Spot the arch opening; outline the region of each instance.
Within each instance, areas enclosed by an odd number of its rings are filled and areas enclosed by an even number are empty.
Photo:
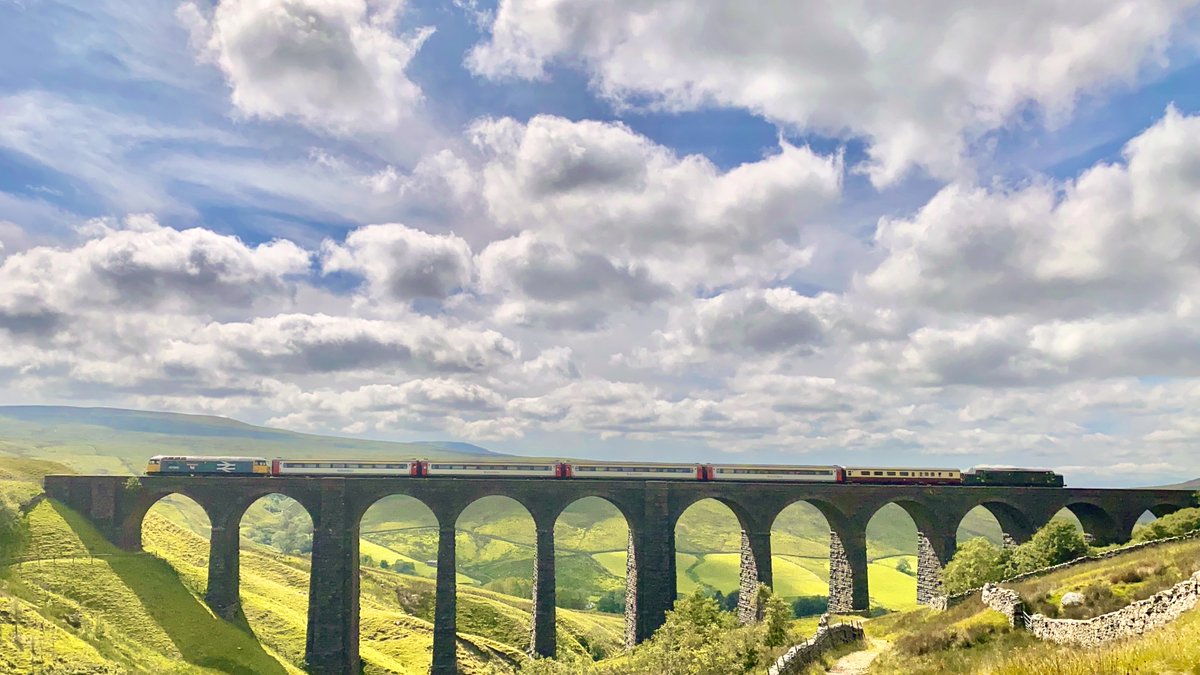
[[[463,634],[476,635],[512,644],[523,651],[529,651],[532,626],[532,597],[537,536],[534,520],[525,506],[509,496],[490,495],[476,500],[463,509],[455,522],[457,626],[460,640],[467,639]]]
[[[172,493],[159,498],[148,508],[141,521],[140,538],[143,550],[167,561],[194,594],[202,598],[206,592],[210,549],[211,523],[208,514],[201,505],[191,498],[179,493]]]
[[[435,611],[438,540],[438,522],[436,516],[424,502],[411,496],[397,494],[381,498],[366,510],[360,519],[359,564],[359,655],[368,670],[377,669],[388,672],[429,669],[433,654],[424,648],[432,635],[429,628],[412,621],[411,616],[433,625]]]
[[[278,493],[271,493],[258,498],[245,509],[238,522],[239,536],[238,566],[240,608],[251,630],[261,643],[298,667],[302,667],[305,659],[313,527],[312,518],[304,506],[294,499]]]
[[[798,501],[788,506],[777,515],[771,527],[772,572],[775,592],[787,601],[796,617],[820,615],[828,609],[830,566],[830,524],[819,508],[806,501]]]
[[[1182,507],[1172,504],[1159,504],[1145,510],[1134,523],[1131,532],[1127,533],[1132,542],[1146,541],[1181,535],[1194,529],[1197,519],[1194,515],[1172,518],[1159,522],[1165,517],[1180,511]],[[1191,509],[1188,513],[1195,513]]]
[[[891,501],[873,514],[866,527],[867,569],[871,610],[898,611],[915,608],[917,603],[918,533],[916,522],[904,507]]]
[[[602,497],[588,496],[574,501],[560,513],[554,525],[556,591],[555,604],[561,610],[594,610],[597,614],[596,627],[583,636],[573,631],[557,630],[557,643],[559,654],[565,650],[587,655],[594,659],[606,658],[620,653],[625,647],[625,622],[629,528],[626,518],[615,505]]]
[[[1013,533],[1006,532],[993,511],[984,505],[979,505],[967,512],[959,522],[956,532],[956,538],[959,545],[976,538],[982,538],[994,545],[999,546],[1011,545],[1018,543]]]
[[[1154,530],[1146,528],[1160,518],[1156,515],[1148,508],[1136,520],[1130,534],[1132,541],[1138,541],[1150,538],[1150,533]]]
[[[1099,506],[1088,503],[1079,502],[1066,505],[1064,510],[1069,511],[1074,517],[1084,535],[1084,539],[1089,545],[1100,546],[1116,543],[1123,540],[1129,533],[1120,533],[1121,528],[1111,514]],[[1063,514],[1061,509],[1055,518],[1062,518]]]
[[[742,526],[731,508],[718,500],[709,498],[697,501],[689,506],[676,521],[674,528],[675,543],[676,597],[689,595],[697,591],[717,599],[724,610],[736,611],[741,583],[741,560]]]
[[[1082,533],[1086,533],[1085,529],[1080,520],[1071,508],[1067,507],[1064,507],[1052,516],[1051,521],[1057,520],[1071,523],[1074,526]]]

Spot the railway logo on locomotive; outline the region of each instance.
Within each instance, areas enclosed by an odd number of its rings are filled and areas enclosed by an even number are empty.
[[[234,463],[227,461],[222,461],[217,464],[216,469],[218,471],[229,473],[229,472],[233,472],[236,470],[236,466]]]

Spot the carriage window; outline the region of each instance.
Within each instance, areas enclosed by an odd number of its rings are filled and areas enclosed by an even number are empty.
[[[896,474],[896,472],[892,471],[888,471],[887,474],[889,476],[895,476]]]
[[[880,471],[876,471],[875,470],[874,475],[878,476],[882,476],[884,472]]]

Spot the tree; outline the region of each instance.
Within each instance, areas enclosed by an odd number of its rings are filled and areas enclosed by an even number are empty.
[[[1010,552],[993,544],[985,538],[978,537],[969,540],[960,545],[952,559],[942,571],[942,580],[946,594],[954,594],[981,586],[985,583],[998,581],[1007,575]]]
[[[379,564],[380,568],[385,569],[389,569],[390,566],[388,561],[386,560],[381,560]]]
[[[733,612],[737,610],[739,599],[739,590],[732,590],[729,594],[725,595],[721,601],[720,605],[723,610],[729,612]]]
[[[912,569],[907,559],[901,558],[896,566],[896,570],[901,573],[907,575],[912,575]]]
[[[625,591],[612,590],[605,593],[599,598],[596,605],[596,609],[601,612],[621,614],[625,611]]]
[[[555,602],[556,606],[569,609],[586,609],[589,602],[586,592],[578,589],[556,589]]]
[[[1072,522],[1060,519],[1054,519],[1037,531],[1030,540],[1013,549],[1008,569],[1009,575],[1022,573],[1068,561],[1087,554],[1088,546],[1081,532]]]
[[[788,629],[792,614],[791,609],[781,597],[773,593],[771,589],[761,583],[758,588],[757,599],[762,613],[765,630],[764,644],[768,647],[780,647],[788,642]]]
[[[1185,508],[1157,519],[1147,524],[1136,531],[1132,539],[1137,542],[1148,541],[1182,535],[1200,528],[1200,508]]]
[[[802,617],[819,615],[825,613],[828,609],[828,598],[824,596],[802,596],[795,599],[792,604],[792,611],[794,616],[798,618]]]

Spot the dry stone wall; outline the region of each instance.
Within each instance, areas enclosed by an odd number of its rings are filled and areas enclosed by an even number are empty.
[[[1053,619],[1037,613],[1028,619],[1028,628],[1038,638],[1066,644],[1093,646],[1121,638],[1138,635],[1174,620],[1183,613],[1194,608],[1200,595],[1200,571],[1190,578],[1145,600],[1139,601],[1119,610],[1087,620]]]
[[[837,646],[863,640],[865,635],[861,626],[856,624],[843,623],[830,626],[821,625],[812,639],[794,646],[776,661],[768,670],[768,675],[794,675],[802,672],[804,668],[818,659],[823,652]]]
[[[1023,602],[1018,593],[1010,589],[1003,588],[991,583],[985,584],[981,592],[981,600],[987,607],[1000,612],[1006,616],[1010,626],[1017,627],[1025,614]]]
[[[1014,583],[1094,561],[1109,559],[1122,554],[1138,550],[1160,546],[1193,539],[1200,538],[1200,530],[1195,530],[1183,535],[1133,544],[1117,548],[1092,555],[1084,556],[1062,563],[1042,568],[1003,579],[1000,583]],[[961,592],[953,595],[936,597],[931,598],[928,604],[934,609],[944,610],[956,605],[976,594],[982,592],[982,587]]]

